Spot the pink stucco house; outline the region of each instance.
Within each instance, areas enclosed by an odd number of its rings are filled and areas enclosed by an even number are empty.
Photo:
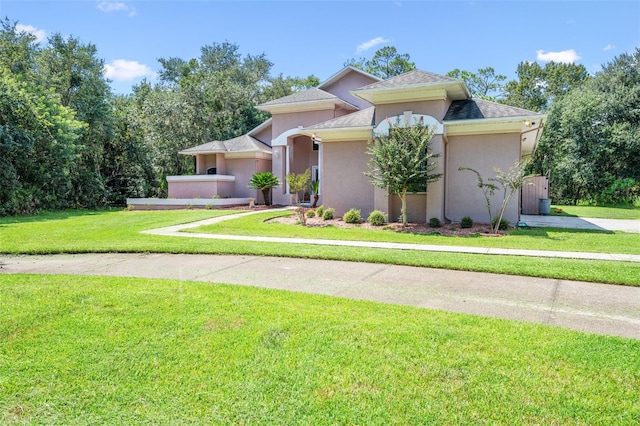
[[[373,209],[383,210],[393,219],[400,215],[399,198],[373,186],[364,174],[368,169],[367,145],[377,133],[387,131],[387,118],[412,121],[420,118],[438,129],[432,143],[432,150],[441,154],[438,172],[443,173],[443,178],[429,185],[427,193],[410,194],[408,201],[410,221],[424,222],[433,217],[456,222],[466,215],[478,222],[486,222],[486,203],[473,174],[458,171],[459,167],[471,167],[487,177],[495,176],[494,167],[506,170],[517,161],[532,154],[539,140],[546,117],[538,113],[496,103],[472,98],[464,82],[444,76],[418,70],[384,80],[354,68],[346,67],[315,88],[261,104],[256,107],[270,112],[273,117],[248,133],[228,141],[214,141],[185,150],[180,154],[196,156],[196,176],[168,176],[169,198],[210,199],[214,196],[261,199],[260,193],[247,187],[249,179],[255,172],[272,171],[283,182],[289,172],[301,173],[308,169],[312,169],[312,178],[320,181],[320,203],[327,207],[334,207],[338,216],[352,208],[360,209],[365,218]],[[292,202],[285,183],[273,191],[273,203],[287,205]],[[519,197],[515,197],[504,216],[513,224],[519,219],[521,202]],[[501,201],[496,194],[495,206]]]

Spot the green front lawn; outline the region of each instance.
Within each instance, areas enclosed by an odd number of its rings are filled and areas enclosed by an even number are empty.
[[[587,334],[558,328],[490,318],[281,291],[180,281],[71,276],[0,275],[0,423],[8,424],[428,424],[637,424],[640,420],[640,340]]]
[[[369,241],[417,244],[462,246],[540,250],[573,251],[607,253],[640,254],[640,235],[631,233],[553,228],[514,229],[508,235],[497,238],[479,235],[470,237],[449,236],[437,235],[438,228],[433,228],[434,234],[418,234],[398,232],[381,228],[372,230],[364,228],[312,227],[284,224],[267,220],[272,218],[292,215],[292,212],[266,212],[218,223],[185,230],[185,232],[233,235],[246,235],[276,237]]]
[[[591,206],[553,205],[551,208],[551,215],[562,216],[569,216],[591,218],[624,219],[640,220],[640,207],[628,206],[615,206],[611,207],[601,206]],[[563,212],[556,212],[555,209],[561,209]]]
[[[178,237],[167,237],[143,234],[139,231],[199,220],[233,212],[222,210],[143,211],[135,212],[110,210],[94,212],[80,211],[42,214],[34,217],[0,218],[0,253],[11,254],[134,252],[196,253],[276,256],[356,261],[475,271],[631,285],[640,287],[640,263],[539,258],[516,256],[500,256],[384,249],[328,246],[317,246],[310,244],[265,243]],[[546,241],[536,237],[535,241]]]

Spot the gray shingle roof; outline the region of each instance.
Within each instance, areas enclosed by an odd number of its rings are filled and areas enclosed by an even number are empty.
[[[385,89],[415,85],[434,83],[455,82],[460,81],[455,79],[448,77],[420,70],[415,70],[397,76],[356,89],[356,91],[363,90]]]
[[[478,119],[497,118],[525,116],[540,115],[539,113],[511,106],[479,99],[472,99],[468,100],[461,100],[452,102],[443,120],[448,121]]]
[[[258,106],[267,106],[282,105],[296,103],[319,101],[328,100],[336,100],[340,99],[336,96],[323,90],[315,88],[313,88],[300,92],[299,92],[283,97],[264,103]]]
[[[363,110],[333,119],[311,126],[305,128],[305,130],[327,129],[344,128],[364,127],[373,125],[374,121],[375,107],[371,107]]]
[[[183,154],[210,153],[241,152],[272,152],[271,147],[248,135],[243,135],[232,139],[224,141],[213,141],[181,151],[179,152]]]

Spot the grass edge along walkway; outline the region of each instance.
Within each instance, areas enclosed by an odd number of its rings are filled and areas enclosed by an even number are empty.
[[[436,245],[403,243],[375,242],[347,240],[334,240],[278,237],[271,237],[213,234],[189,232],[181,232],[184,230],[217,223],[263,212],[260,210],[217,217],[189,223],[142,231],[142,233],[163,236],[191,237],[196,238],[227,240],[299,244],[325,245],[351,247],[361,247],[406,250],[429,251],[474,254],[504,255],[574,259],[633,262],[640,263],[640,255],[608,253],[596,253],[518,249]],[[292,210],[288,207],[280,209],[272,209],[273,212]]]

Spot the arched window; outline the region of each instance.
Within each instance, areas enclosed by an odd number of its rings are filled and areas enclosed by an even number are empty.
[[[217,170],[216,167],[209,167],[208,169],[207,167],[206,174],[209,175],[215,175],[217,174]]]

